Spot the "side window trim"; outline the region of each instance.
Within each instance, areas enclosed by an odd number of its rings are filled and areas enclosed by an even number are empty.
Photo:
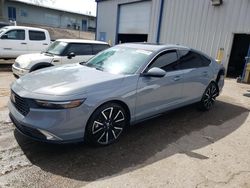
[[[69,55],[65,53],[67,52],[69,47],[72,43],[69,42],[66,47],[61,54],[61,56],[66,56]]]

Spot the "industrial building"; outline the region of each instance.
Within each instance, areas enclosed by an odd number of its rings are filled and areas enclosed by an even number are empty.
[[[227,75],[234,77],[241,75],[244,67],[245,61],[250,43],[250,0],[139,0],[97,0],[97,30],[96,35],[97,39],[109,42],[114,45],[115,44],[125,42],[139,42],[162,43],[168,43],[184,45],[200,50],[215,58],[220,56],[223,63],[227,70]]]
[[[57,28],[60,28],[76,30],[85,31],[95,32],[96,26],[96,17],[91,15],[78,13],[76,12],[71,12],[67,10],[60,10],[52,7],[46,6],[46,1],[42,4],[36,3],[36,1],[25,2],[21,0],[0,0],[0,21],[8,22],[9,20],[16,21],[18,25],[28,25],[45,26]]]

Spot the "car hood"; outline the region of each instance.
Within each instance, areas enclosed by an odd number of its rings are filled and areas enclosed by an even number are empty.
[[[42,69],[28,74],[22,77],[16,81],[16,85],[17,84],[26,90],[37,94],[52,95],[61,96],[82,94],[86,93],[90,88],[97,87],[103,87],[106,82],[113,82],[108,86],[112,87],[121,84],[121,83],[125,75],[117,75],[106,72],[104,72],[78,64],[68,64],[66,65],[58,66]]]
[[[41,62],[46,62],[51,63],[52,60],[58,56],[48,55],[44,54],[46,53],[34,53],[32,54],[26,54],[18,56],[16,60],[15,61],[20,64],[18,65],[22,68],[28,68],[29,66],[30,65],[34,63]]]

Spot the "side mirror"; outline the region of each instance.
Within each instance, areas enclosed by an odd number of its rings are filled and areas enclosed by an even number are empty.
[[[67,55],[68,59],[72,59],[70,58],[75,57],[75,53],[73,52],[71,52]]]
[[[1,36],[1,39],[8,39],[8,35],[5,34]]]
[[[80,62],[79,64],[83,65],[87,63],[84,61]]]
[[[156,67],[154,67],[149,70],[148,71],[148,72],[140,74],[143,76],[146,77],[164,77],[166,75],[166,71],[163,70],[163,69]]]

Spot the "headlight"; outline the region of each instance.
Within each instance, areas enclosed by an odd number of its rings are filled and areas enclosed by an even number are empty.
[[[74,108],[79,106],[86,100],[84,99],[80,99],[80,100],[64,101],[49,101],[39,100],[35,100],[38,105],[44,108],[55,109],[61,109]]]
[[[15,62],[14,65],[19,68],[20,68],[20,64],[17,62]]]

